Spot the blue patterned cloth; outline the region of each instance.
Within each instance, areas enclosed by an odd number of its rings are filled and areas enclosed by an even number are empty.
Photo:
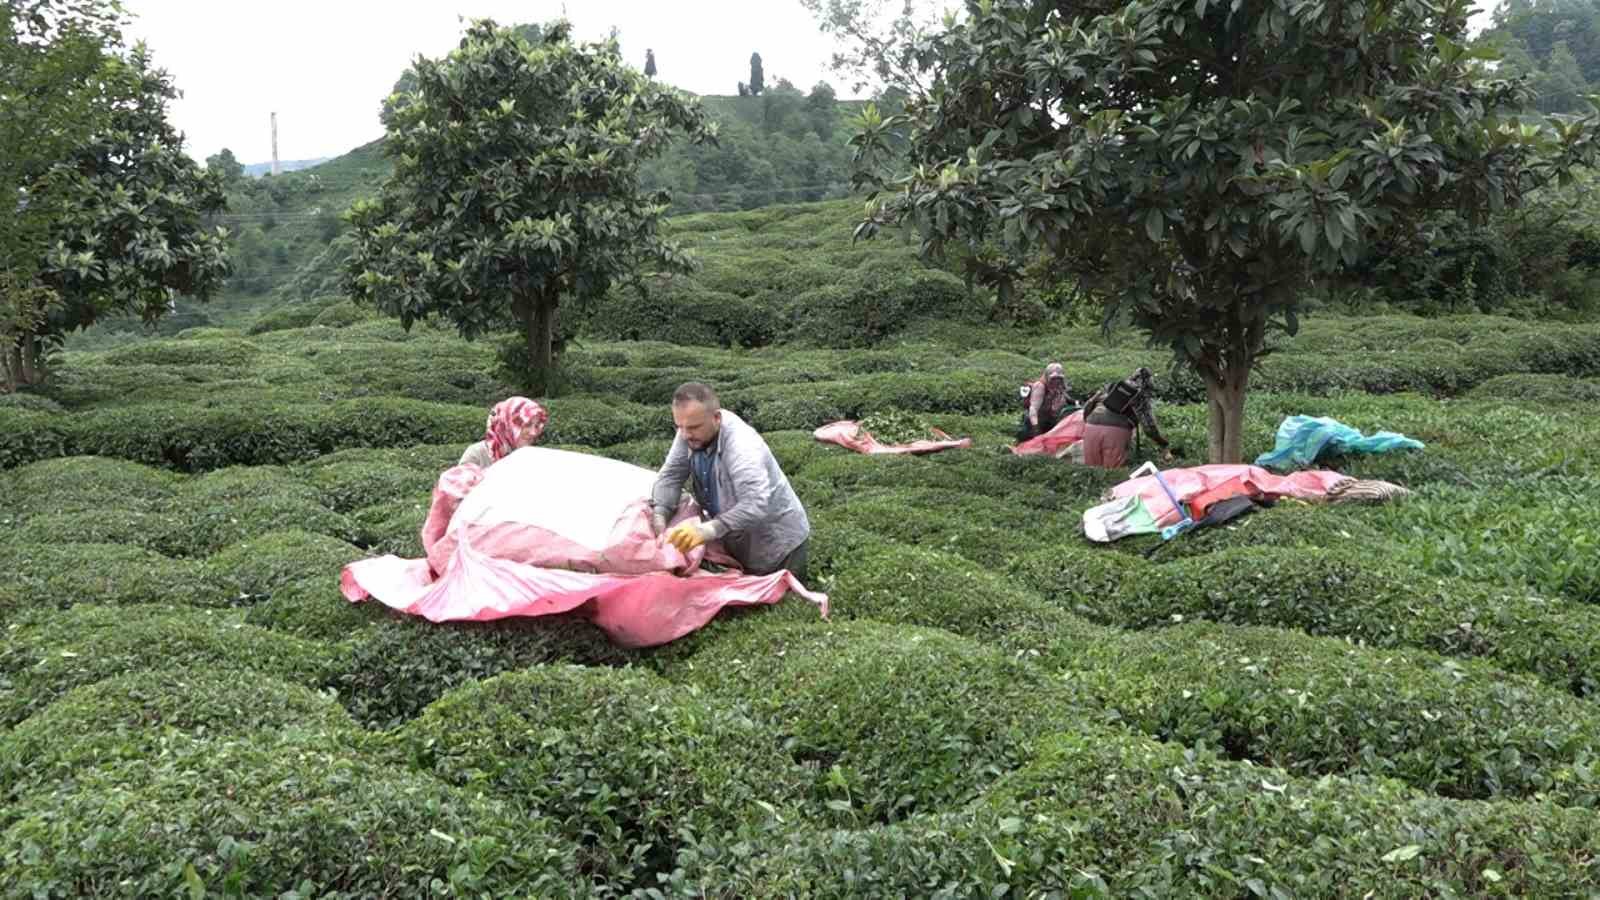
[[[1277,429],[1275,449],[1255,459],[1256,466],[1281,469],[1308,466],[1325,453],[1381,453],[1404,449],[1423,449],[1423,442],[1393,432],[1381,431],[1365,437],[1357,430],[1328,417],[1292,416],[1285,419]]]

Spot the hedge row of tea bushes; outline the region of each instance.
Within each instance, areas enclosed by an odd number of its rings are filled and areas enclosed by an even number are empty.
[[[139,658],[131,656],[162,632],[143,627],[118,638],[108,623],[77,615],[63,625],[99,639],[29,643],[80,659],[100,651],[116,658],[95,676],[74,669],[76,687],[0,736],[6,892],[166,893],[194,882],[253,893],[289,883],[350,895],[444,889],[552,895],[673,885],[721,896],[866,896],[890,893],[977,895],[1003,883],[1024,894],[1078,883],[1120,895],[1144,886],[1190,895],[1235,896],[1251,880],[1287,896],[1331,894],[1349,884],[1458,895],[1580,893],[1596,886],[1588,853],[1598,825],[1594,812],[1533,798],[1464,803],[1364,775],[1309,777],[1172,740],[1159,744],[1109,720],[1086,677],[1059,678],[1021,658],[942,631],[870,622],[827,624],[748,614],[720,623],[667,665],[665,680],[644,670],[533,664],[461,686],[394,731],[364,732],[319,684],[328,678],[313,658],[295,659],[292,642],[251,642],[237,625],[227,646],[166,638]],[[1515,772],[1492,739],[1462,727],[1453,744]],[[1540,757],[1521,769],[1570,786],[1578,769]],[[169,610],[149,618],[169,631],[204,627]],[[1403,664],[1386,677],[1402,684],[1423,670]],[[1502,799],[1526,789],[1500,783]]]
[[[498,392],[489,348],[383,322],[192,335],[70,357],[51,392],[0,402],[0,572],[0,804],[0,897],[212,893],[280,895],[1035,896],[1575,895],[1595,891],[1600,678],[1599,564],[1585,514],[1596,487],[1597,403],[1590,332],[1483,319],[1425,321],[1320,320],[1267,364],[1247,413],[1247,455],[1266,450],[1283,415],[1312,413],[1423,438],[1426,452],[1334,461],[1348,472],[1406,483],[1417,495],[1387,508],[1287,504],[1167,544],[1145,537],[1098,548],[1081,541],[1077,517],[1121,476],[1005,452],[1017,415],[1015,386],[1057,356],[1081,386],[1160,359],[1133,341],[972,325],[952,344],[924,319],[866,347],[707,349],[648,342],[588,343],[573,352],[545,442],[654,467],[671,438],[665,400],[680,381],[704,376],[765,433],[813,518],[812,577],[834,600],[830,622],[799,601],[721,616],[707,628],[656,652],[623,652],[579,617],[439,626],[342,599],[335,575],[346,561],[384,551],[413,556],[432,481],[477,435]],[[829,418],[897,411],[976,439],[977,448],[918,459],[872,459],[814,442],[809,431]],[[1203,445],[1204,415],[1191,382],[1162,380],[1162,424],[1194,460]],[[737,297],[747,267],[722,267],[723,292]],[[838,267],[871,274],[866,257]]]
[[[492,351],[426,328],[407,336],[391,323],[374,322],[349,328],[273,333],[252,339],[204,335],[142,343],[99,354],[70,354],[55,383],[42,394],[19,395],[0,405],[0,468],[58,456],[103,455],[196,472],[225,466],[300,462],[344,448],[468,442],[480,432],[485,409],[512,391],[490,375]],[[812,429],[831,420],[910,411],[941,427],[972,417],[1015,417],[1017,385],[1037,375],[1044,359],[1061,358],[1080,395],[1141,365],[1162,366],[1161,354],[1123,342],[1108,347],[1087,331],[1048,337],[1000,329],[1011,336],[1009,349],[910,344],[883,350],[693,350],[664,344],[594,345],[570,353],[565,378],[569,393],[552,399],[551,443],[604,446],[671,433],[666,403],[678,383],[701,378],[717,386],[730,407],[764,431]],[[1552,423],[1600,392],[1600,331],[1481,319],[1425,323],[1443,337],[1417,339],[1417,343],[1464,341],[1428,365],[1471,366],[1474,372],[1447,380],[1398,372],[1425,359],[1368,338],[1365,326],[1348,335],[1320,333],[1315,325],[1265,365],[1251,406],[1249,452],[1268,448],[1276,421],[1288,412],[1328,412],[1363,428],[1410,428],[1426,440],[1428,425],[1415,420],[1443,418],[1434,404],[1403,404],[1396,420],[1374,396],[1369,407],[1358,398],[1401,391],[1454,394],[1467,390],[1486,415],[1513,420],[1478,434],[1474,451],[1522,459],[1521,465],[1557,465],[1583,455],[1581,442],[1544,440]],[[1191,375],[1157,380],[1184,446],[1197,453],[1203,445],[1203,416],[1183,408],[1204,394]],[[1469,414],[1451,414],[1454,429],[1470,429]],[[988,429],[1002,437],[1012,423],[996,421]],[[1401,332],[1421,329],[1405,320],[1390,321]],[[1521,448],[1530,442],[1541,455],[1531,462]],[[1593,433],[1589,421],[1558,426]],[[1324,365],[1329,354],[1339,356],[1338,372]],[[1349,320],[1320,323],[1330,333]]]

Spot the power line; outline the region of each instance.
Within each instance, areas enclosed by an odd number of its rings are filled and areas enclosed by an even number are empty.
[[[669,191],[671,201],[693,199],[713,199],[754,195],[767,195],[790,194],[820,190],[849,189],[853,186],[847,182],[780,187],[763,187],[753,186],[708,193],[682,193]],[[280,212],[219,213],[209,217],[215,220],[255,220],[271,218],[281,221],[298,221],[319,219],[331,213],[314,214],[298,211]]]

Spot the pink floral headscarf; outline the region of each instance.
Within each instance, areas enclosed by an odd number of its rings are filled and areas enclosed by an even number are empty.
[[[544,429],[549,416],[544,408],[526,397],[514,396],[497,403],[489,414],[483,439],[488,442],[494,459],[498,461],[518,447],[524,437],[531,429],[531,438],[535,441]]]

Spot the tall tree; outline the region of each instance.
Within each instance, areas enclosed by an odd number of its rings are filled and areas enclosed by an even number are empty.
[[[657,73],[656,61],[653,53],[653,49],[647,49],[647,53],[645,65],[643,71],[646,77],[654,78]]]
[[[943,0],[799,0],[816,19],[820,30],[834,39],[836,47],[829,64],[836,73],[849,78],[857,95],[870,87],[880,91],[893,89],[910,94],[920,94],[928,83],[914,55],[918,40],[940,27],[947,17]]]
[[[67,331],[88,326],[109,314],[136,314],[151,322],[172,310],[180,293],[207,299],[229,273],[224,234],[206,227],[203,218],[226,207],[220,175],[204,172],[181,150],[181,138],[166,121],[165,103],[177,95],[166,73],[153,68],[142,45],[127,49],[121,44],[119,5],[109,0],[15,0],[0,12],[0,156],[0,193],[15,212],[0,220],[0,290],[6,290],[0,327],[0,355],[7,387],[36,383],[44,376],[43,355]]]
[[[832,138],[839,124],[839,117],[835,92],[832,86],[825,81],[819,81],[806,97],[805,108],[809,125],[822,141],[826,141]]]
[[[1533,82],[1537,95],[1536,106],[1540,111],[1550,113],[1566,113],[1580,110],[1584,107],[1583,97],[1588,89],[1588,85],[1566,41],[1558,40],[1552,45],[1542,72],[1535,75]]]
[[[441,60],[417,59],[414,90],[388,101],[385,152],[395,164],[377,199],[358,201],[347,213],[355,234],[346,276],[350,293],[399,318],[404,326],[435,316],[448,318],[467,339],[513,324],[523,332],[535,382],[551,372],[554,319],[560,304],[598,299],[617,280],[634,277],[644,262],[682,271],[692,264],[683,251],[658,237],[658,222],[670,199],[663,193],[646,194],[639,185],[639,162],[660,154],[675,131],[703,141],[715,133],[691,98],[647,79],[623,62],[616,40],[578,45],[566,21],[551,23],[533,40],[483,19],[469,26],[457,49]]]
[[[764,88],[764,76],[761,55],[756,51],[750,58],[750,81],[748,86],[750,95],[759,96]]]
[[[232,185],[243,177],[244,167],[237,159],[230,149],[225,148],[206,159],[206,170],[217,172],[225,185]]]
[[[1531,189],[1595,157],[1596,117],[1543,127],[1506,122],[1531,99],[1525,83],[1493,79],[1464,43],[1470,0],[1400,0],[1372,6],[1275,1],[1135,0],[1093,6],[1042,0],[981,0],[967,3],[968,19],[918,44],[915,55],[935,80],[929,96],[908,101],[909,169],[889,170],[893,122],[869,110],[855,142],[864,182],[877,189],[876,210],[856,232],[865,238],[889,222],[915,224],[930,255],[949,245],[977,257],[993,245],[1017,260],[1044,249],[1107,306],[1108,321],[1119,310],[1198,373],[1207,387],[1210,461],[1239,462],[1248,379],[1275,327],[1295,332],[1299,297],[1311,278],[1356,261],[1373,239],[1445,207],[1470,215],[1515,204]]]

